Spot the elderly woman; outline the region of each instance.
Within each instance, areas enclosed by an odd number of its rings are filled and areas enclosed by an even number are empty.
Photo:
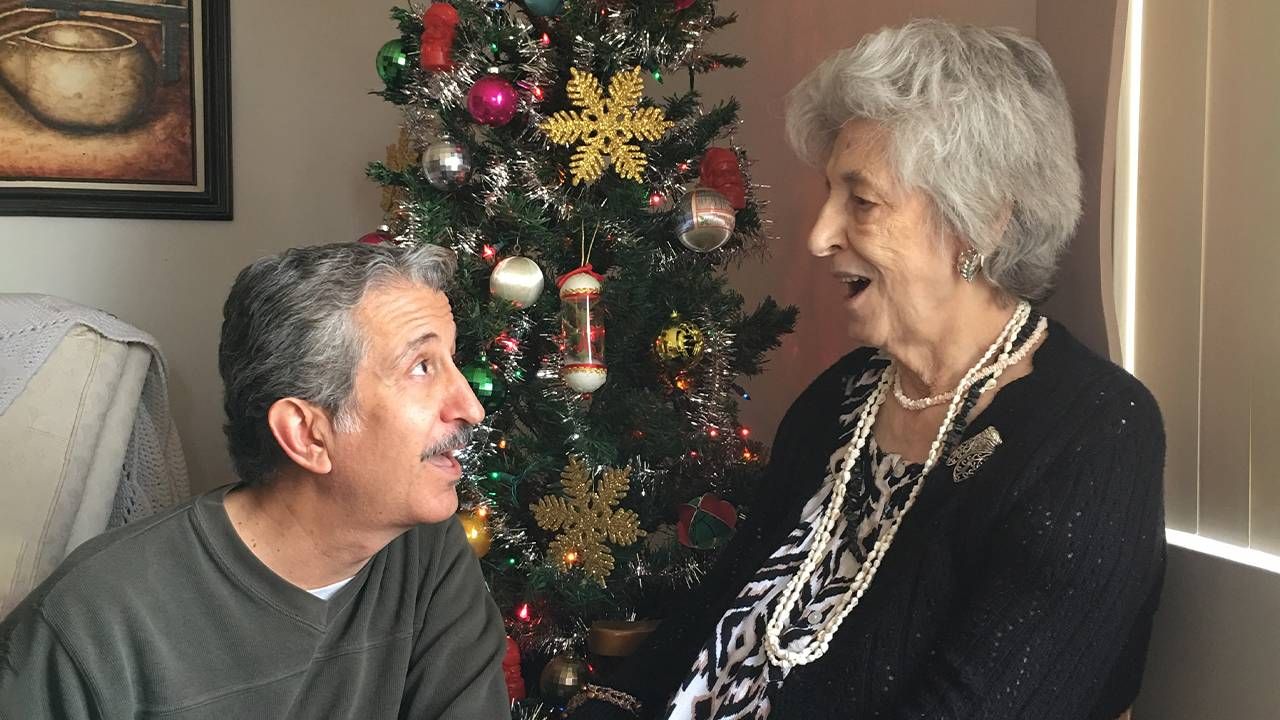
[[[820,64],[791,94],[787,130],[798,153],[823,165],[828,192],[807,244],[843,289],[842,309],[857,349],[821,375],[795,403],[779,429],[766,481],[751,515],[686,609],[673,615],[617,675],[572,700],[571,718],[965,718],[1107,719],[1123,716],[1137,694],[1164,565],[1162,496],[1163,432],[1158,408],[1142,385],[1031,308],[1043,296],[1079,216],[1080,179],[1065,92],[1043,48],[1014,32],[918,21],[881,31]]]

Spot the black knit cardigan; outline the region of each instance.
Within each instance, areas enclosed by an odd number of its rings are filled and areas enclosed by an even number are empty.
[[[837,632],[825,657],[794,669],[775,695],[771,719],[865,718],[951,720],[974,719],[1113,720],[1132,704],[1138,691],[1165,564],[1162,479],[1165,443],[1160,413],[1150,393],[1131,375],[1085,348],[1059,324],[1051,322],[1049,336],[1033,355],[1034,372],[1005,386],[965,430],[964,439],[994,425],[1004,441],[971,477],[955,483],[950,466],[938,463],[904,521],[870,589]],[[828,458],[840,444],[839,408],[846,380],[859,375],[874,353],[865,349],[849,354],[826,371],[797,399],[780,425],[768,469],[750,514],[706,580],[618,672],[600,683],[627,691],[645,702],[644,718],[660,717],[728,603],[798,523],[800,510],[824,479]],[[612,706],[591,700],[571,716],[572,720],[632,717]]]

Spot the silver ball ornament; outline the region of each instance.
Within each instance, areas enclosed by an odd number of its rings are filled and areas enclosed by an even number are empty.
[[[676,222],[677,234],[682,244],[692,250],[704,253],[714,251],[726,243],[732,235],[736,225],[736,213],[729,201],[721,193],[709,188],[699,187],[688,191],[681,200]]]
[[[426,178],[431,185],[440,190],[454,189],[466,183],[472,172],[472,161],[469,153],[464,145],[448,138],[442,138],[427,146],[423,151],[421,159],[421,167]]]
[[[490,289],[492,295],[509,301],[521,308],[533,305],[541,295],[545,282],[542,270],[535,261],[526,257],[513,256],[504,259],[495,266],[490,276]]]
[[[589,678],[589,670],[585,661],[571,653],[564,653],[555,656],[545,667],[540,677],[539,687],[543,698],[559,704],[566,703],[583,688]]]

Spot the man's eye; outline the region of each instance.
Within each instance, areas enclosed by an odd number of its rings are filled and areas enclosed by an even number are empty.
[[[412,375],[421,375],[425,376],[430,374],[430,361],[425,359],[415,364],[412,371]]]
[[[867,199],[857,195],[852,195],[852,201],[854,206],[860,209],[868,209],[875,206],[876,203]]]

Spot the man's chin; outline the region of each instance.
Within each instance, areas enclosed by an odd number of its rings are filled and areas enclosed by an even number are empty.
[[[459,505],[457,487],[460,481],[460,473],[436,468],[428,462],[421,467],[419,476],[413,485],[407,500],[409,507],[405,508],[415,524],[431,524],[441,522],[450,518],[457,512]]]
[[[418,513],[418,522],[425,524],[434,524],[446,521],[457,513],[459,506],[458,493],[452,492],[442,493],[430,499]]]

